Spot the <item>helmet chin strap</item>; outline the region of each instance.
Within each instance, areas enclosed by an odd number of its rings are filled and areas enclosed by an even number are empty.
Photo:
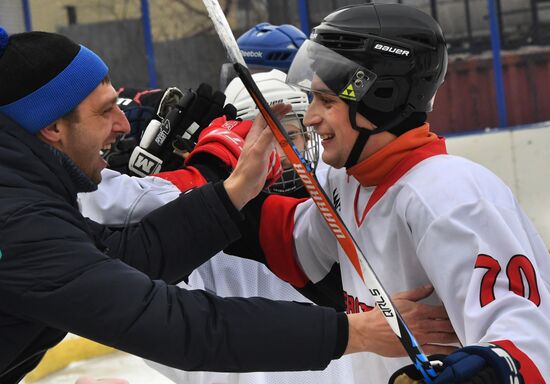
[[[349,120],[353,129],[357,131],[358,135],[344,166],[347,170],[356,164],[357,164],[358,160],[363,149],[366,145],[368,140],[375,131],[362,127],[358,127],[356,123],[357,102],[351,102],[349,108]]]
[[[358,101],[348,101],[349,109],[349,120],[353,129],[359,132],[359,134],[344,166],[347,170],[357,164],[361,153],[371,135],[377,134],[393,128],[405,120],[414,110],[413,106],[408,105],[398,114],[395,117],[384,124],[371,130],[364,127],[357,126],[356,117],[358,106]]]

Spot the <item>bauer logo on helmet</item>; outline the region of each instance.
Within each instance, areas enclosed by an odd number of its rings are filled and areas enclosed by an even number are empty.
[[[401,56],[409,56],[410,52],[409,50],[404,49],[383,44],[379,43],[376,43],[374,47],[375,50],[377,50],[390,53]]]

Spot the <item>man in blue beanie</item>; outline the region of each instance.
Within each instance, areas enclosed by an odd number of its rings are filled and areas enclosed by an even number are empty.
[[[232,150],[243,151],[233,171],[226,180],[194,189],[148,215],[138,224],[114,231],[81,216],[77,206],[76,193],[96,190],[105,164],[99,153],[129,129],[128,122],[116,104],[117,95],[111,84],[106,64],[91,51],[58,34],[31,32],[9,36],[0,26],[0,303],[0,383],[16,383],[40,361],[46,351],[71,332],[151,360],[186,370],[235,371],[308,370],[324,369],[330,361],[347,353],[366,351],[371,347],[365,337],[371,326],[369,313],[348,315],[323,307],[261,299],[218,298],[203,291],[187,291],[166,283],[177,282],[210,257],[240,237],[237,224],[243,218],[239,210],[263,188],[274,147],[273,137],[260,117],[254,122],[244,142],[218,144],[218,153]],[[273,108],[281,116],[289,111],[288,105]]]

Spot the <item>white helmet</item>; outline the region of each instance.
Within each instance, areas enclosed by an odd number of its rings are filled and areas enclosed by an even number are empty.
[[[260,72],[252,75],[256,83],[266,100],[269,104],[284,103],[292,104],[292,109],[295,114],[303,118],[309,105],[307,94],[298,88],[286,84],[286,74],[279,70],[274,69],[268,72]],[[226,103],[231,103],[237,108],[237,118],[245,120],[253,120],[258,113],[258,109],[239,78],[234,78],[225,90],[226,99]]]
[[[301,135],[305,144],[304,149],[301,153],[314,170],[319,157],[319,138],[313,127],[305,127],[302,122],[309,104],[308,95],[297,87],[286,84],[286,74],[279,70],[274,69],[268,72],[261,72],[251,75],[259,88],[269,105],[284,103],[292,105],[292,111],[282,119],[283,126],[296,120],[296,125],[302,129],[290,137]],[[253,120],[259,111],[240,79],[235,77],[225,89],[226,102],[234,105],[237,110],[237,118],[245,120]],[[285,160],[281,158],[284,168],[282,177],[269,188],[272,193],[290,194],[303,187],[300,179],[292,167],[285,167]]]

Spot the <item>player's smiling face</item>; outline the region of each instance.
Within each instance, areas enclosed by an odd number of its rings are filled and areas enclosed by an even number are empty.
[[[312,82],[313,99],[308,109],[304,118],[304,125],[309,126],[314,126],[320,137],[322,146],[324,150],[322,156],[323,161],[333,167],[338,168],[344,167],[359,133],[353,129],[349,120],[349,106],[333,92],[315,75]],[[373,124],[357,113],[357,124],[362,127],[371,128]],[[359,158],[362,160],[363,156]]]

